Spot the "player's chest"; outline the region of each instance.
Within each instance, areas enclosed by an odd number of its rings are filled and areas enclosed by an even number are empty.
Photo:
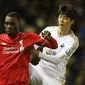
[[[0,54],[16,54],[20,52],[24,51],[25,47],[24,46],[23,40],[19,40],[21,41],[16,41],[15,43],[11,43],[1,42],[0,45]]]
[[[56,36],[55,39],[57,40],[58,46],[58,50],[62,51],[60,50],[68,46],[68,43],[69,41],[67,37],[60,37]]]

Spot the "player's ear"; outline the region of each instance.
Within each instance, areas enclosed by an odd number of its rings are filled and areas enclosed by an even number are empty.
[[[21,20],[19,23],[19,28],[21,28],[22,27]]]
[[[21,22],[19,25],[20,29],[21,27]]]
[[[19,26],[19,30],[23,29],[22,28],[21,23]]]
[[[73,20],[72,19],[71,24],[74,24],[75,22],[75,20]]]

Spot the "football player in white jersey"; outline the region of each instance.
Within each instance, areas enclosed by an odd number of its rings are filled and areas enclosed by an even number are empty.
[[[32,53],[32,55],[35,55],[39,57],[40,59],[39,63],[36,66],[31,64],[30,62],[29,67],[30,75],[31,85],[64,85],[65,83],[66,66],[70,58],[74,52],[75,52],[79,45],[79,43],[78,39],[75,35],[72,30],[72,25],[75,24],[77,13],[73,6],[68,4],[64,4],[66,5],[60,5],[59,7],[58,26],[49,26],[44,29],[41,33],[40,35],[41,35],[43,31],[43,36],[46,38],[47,37],[46,32],[49,33],[46,31],[49,31],[50,32],[52,37],[56,39],[58,43],[58,47],[57,49],[53,49],[45,47],[43,48],[43,52],[41,52],[37,50],[33,49],[29,50],[30,53]]]

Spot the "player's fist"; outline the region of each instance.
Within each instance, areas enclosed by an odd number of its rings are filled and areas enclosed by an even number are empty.
[[[42,32],[42,37],[43,37],[48,40],[50,41],[52,37],[51,38],[51,33],[49,31],[46,31]]]

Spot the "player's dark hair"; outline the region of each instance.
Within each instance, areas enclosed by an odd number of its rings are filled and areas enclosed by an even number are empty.
[[[59,10],[58,11],[59,15],[62,14],[66,15],[68,17],[72,20],[77,20],[78,16],[77,17],[77,12],[74,7],[73,5],[67,4],[63,4],[59,6]]]
[[[16,17],[20,22],[20,15],[16,12],[11,12],[6,15],[10,17]]]
[[[66,15],[66,17],[70,18],[70,19],[75,21],[75,24],[72,24],[71,27],[74,33],[77,35],[78,27],[77,28],[78,20],[78,14],[76,10],[73,5],[67,4],[63,4],[59,6],[58,14],[61,15]]]

